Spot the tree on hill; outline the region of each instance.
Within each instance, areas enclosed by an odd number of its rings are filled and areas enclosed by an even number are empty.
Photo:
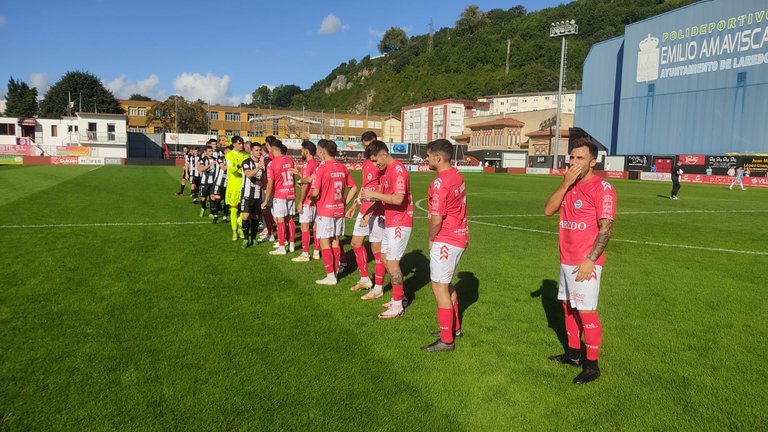
[[[471,35],[473,34],[490,23],[490,21],[485,13],[476,5],[470,5],[462,11],[460,17],[456,22],[455,26],[457,34],[462,35]]]
[[[398,50],[403,47],[408,43],[408,38],[405,31],[402,28],[392,27],[386,31],[378,45],[378,49],[383,55]]]
[[[151,101],[153,100],[149,97],[139,94],[133,94],[127,99],[134,101]]]
[[[15,80],[11,77],[8,83],[8,89],[6,97],[6,106],[5,115],[9,117],[17,117],[21,118],[37,116],[38,107],[37,98],[37,88],[31,88],[24,82],[20,80]]]
[[[80,101],[82,101],[82,110],[86,112],[92,112],[121,114],[125,112],[113,94],[105,88],[100,79],[91,73],[80,71],[69,71],[49,89],[44,99],[40,104],[40,118],[58,118],[80,109]],[[68,105],[71,100],[72,104],[71,110]]]
[[[263,85],[258,88],[252,93],[252,100],[251,107],[262,108],[270,106],[272,95],[272,91],[267,85]]]
[[[271,102],[273,107],[277,107],[281,108],[286,107],[290,107],[293,97],[298,94],[302,94],[301,88],[296,85],[290,84],[286,85],[281,85],[277,86],[272,90],[271,95]]]
[[[182,96],[173,95],[164,101],[153,104],[147,113],[147,125],[159,125],[166,131],[171,131],[179,133],[209,133],[207,112],[203,102],[199,100],[195,102],[186,101]]]

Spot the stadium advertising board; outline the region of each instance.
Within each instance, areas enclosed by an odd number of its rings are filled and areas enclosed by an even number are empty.
[[[387,143],[387,145],[391,154],[396,155],[408,155],[409,151],[408,144],[404,143]]]
[[[51,164],[60,165],[78,165],[79,161],[79,157],[75,156],[52,156],[51,159]]]
[[[544,174],[542,175],[550,174],[551,169],[549,168],[529,167],[530,168],[526,168],[526,174]]]
[[[30,156],[35,156],[35,147],[27,145],[0,145],[0,155],[7,155]]]
[[[650,160],[649,156],[645,155],[628,155],[626,161],[627,159],[627,167],[642,167],[650,165]]]
[[[706,164],[707,160],[706,156],[702,155],[678,155],[678,161],[679,165],[692,166],[703,166]]]
[[[758,174],[762,176],[766,175],[768,172],[768,156],[744,156],[746,157],[741,157],[742,163],[745,169],[750,169],[750,175]]]
[[[666,181],[671,181],[671,173],[649,172],[640,172],[640,180]]]
[[[81,165],[104,165],[104,158],[96,157],[79,157],[78,160],[78,164]]]
[[[364,151],[364,149],[361,142],[355,141],[344,141],[340,140],[338,141],[334,141],[337,145],[338,151],[349,151],[360,152]]]
[[[84,156],[90,156],[90,147],[66,146],[56,146],[56,156],[73,156],[77,157]]]
[[[108,157],[104,158],[104,164],[107,165],[122,165],[122,159],[120,158],[113,158]]]
[[[23,156],[19,155],[0,154],[0,164],[7,165],[19,165],[23,164]]]
[[[725,168],[723,169],[733,168],[737,167],[738,162],[736,156],[707,156],[707,162],[708,166],[712,168]]]
[[[205,145],[209,139],[218,139],[218,137],[214,135],[201,134],[169,133],[164,133],[164,143],[167,144],[188,145],[201,146]]]
[[[715,176],[691,174],[683,174],[681,177],[681,182],[700,184],[725,185],[729,185],[733,182],[733,178],[728,176]],[[745,177],[743,181],[745,186],[764,187],[768,187],[768,177]]]

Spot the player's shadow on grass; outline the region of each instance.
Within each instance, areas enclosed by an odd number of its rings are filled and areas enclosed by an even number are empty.
[[[539,297],[547,320],[548,326],[553,330],[564,349],[567,347],[567,335],[565,329],[564,314],[562,302],[557,299],[558,291],[558,282],[553,280],[545,279],[538,290],[530,293],[532,298]]]
[[[668,195],[657,195],[657,197],[669,200],[670,198],[670,196]]]
[[[458,281],[454,286],[457,294],[457,298],[459,306],[459,314],[460,322],[464,323],[464,313],[470,306],[478,301],[479,297],[479,281],[473,272],[461,272],[457,275]]]
[[[405,296],[408,300],[412,304],[416,299],[416,293],[425,286],[430,283],[430,270],[428,258],[423,254],[421,250],[415,250],[405,254],[400,261],[400,267],[403,275]]]

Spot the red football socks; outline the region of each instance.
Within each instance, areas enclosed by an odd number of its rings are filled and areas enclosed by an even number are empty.
[[[301,236],[302,234],[302,250],[304,253],[308,253],[309,249],[310,236],[310,232],[308,231],[302,231]]]
[[[437,313],[438,317],[438,321],[440,328],[440,339],[445,343],[453,343],[454,339],[454,331],[452,326],[454,318],[453,309],[449,308],[438,308]]]
[[[595,361],[598,360],[602,336],[602,328],[597,312],[591,312],[589,313],[580,313],[581,322],[583,326],[587,360]]]
[[[278,239],[278,243],[280,247],[284,247],[285,243],[285,224],[283,223],[278,223],[277,226]]]
[[[568,343],[568,347],[578,351],[581,347],[581,334],[578,321],[575,310],[570,307],[567,302],[563,302],[563,307],[565,314],[565,326],[567,334]]]
[[[338,271],[340,263],[341,255],[341,249],[338,247],[332,247],[332,251],[334,262],[335,268],[334,266],[335,271]]]
[[[404,295],[404,289],[403,285],[398,285],[392,284],[392,297],[394,301],[401,301]]]
[[[364,245],[357,248],[353,248],[355,255],[357,264],[360,274],[361,278],[366,278],[369,276],[368,272],[367,261],[368,257],[367,256],[367,251]]]
[[[459,330],[461,327],[461,325],[459,317],[459,313],[458,302],[453,302],[453,308],[452,308],[454,316],[453,326],[454,330]]]
[[[288,227],[288,236],[289,240],[291,243],[295,243],[295,221],[291,218],[290,218],[287,223]]]
[[[379,285],[380,287],[383,283],[386,267],[382,261],[380,253],[374,253],[375,263],[374,281],[375,285]]]
[[[333,255],[333,251],[330,249],[321,249],[321,255],[324,266],[327,274],[331,274],[335,273],[334,259]]]

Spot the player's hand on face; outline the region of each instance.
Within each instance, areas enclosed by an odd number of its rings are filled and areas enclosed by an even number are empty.
[[[588,280],[592,274],[594,267],[594,262],[588,259],[586,259],[583,261],[574,268],[573,273],[576,273],[576,282],[582,282]]]
[[[563,181],[569,185],[573,184],[579,177],[583,170],[581,165],[571,165],[566,168]]]

